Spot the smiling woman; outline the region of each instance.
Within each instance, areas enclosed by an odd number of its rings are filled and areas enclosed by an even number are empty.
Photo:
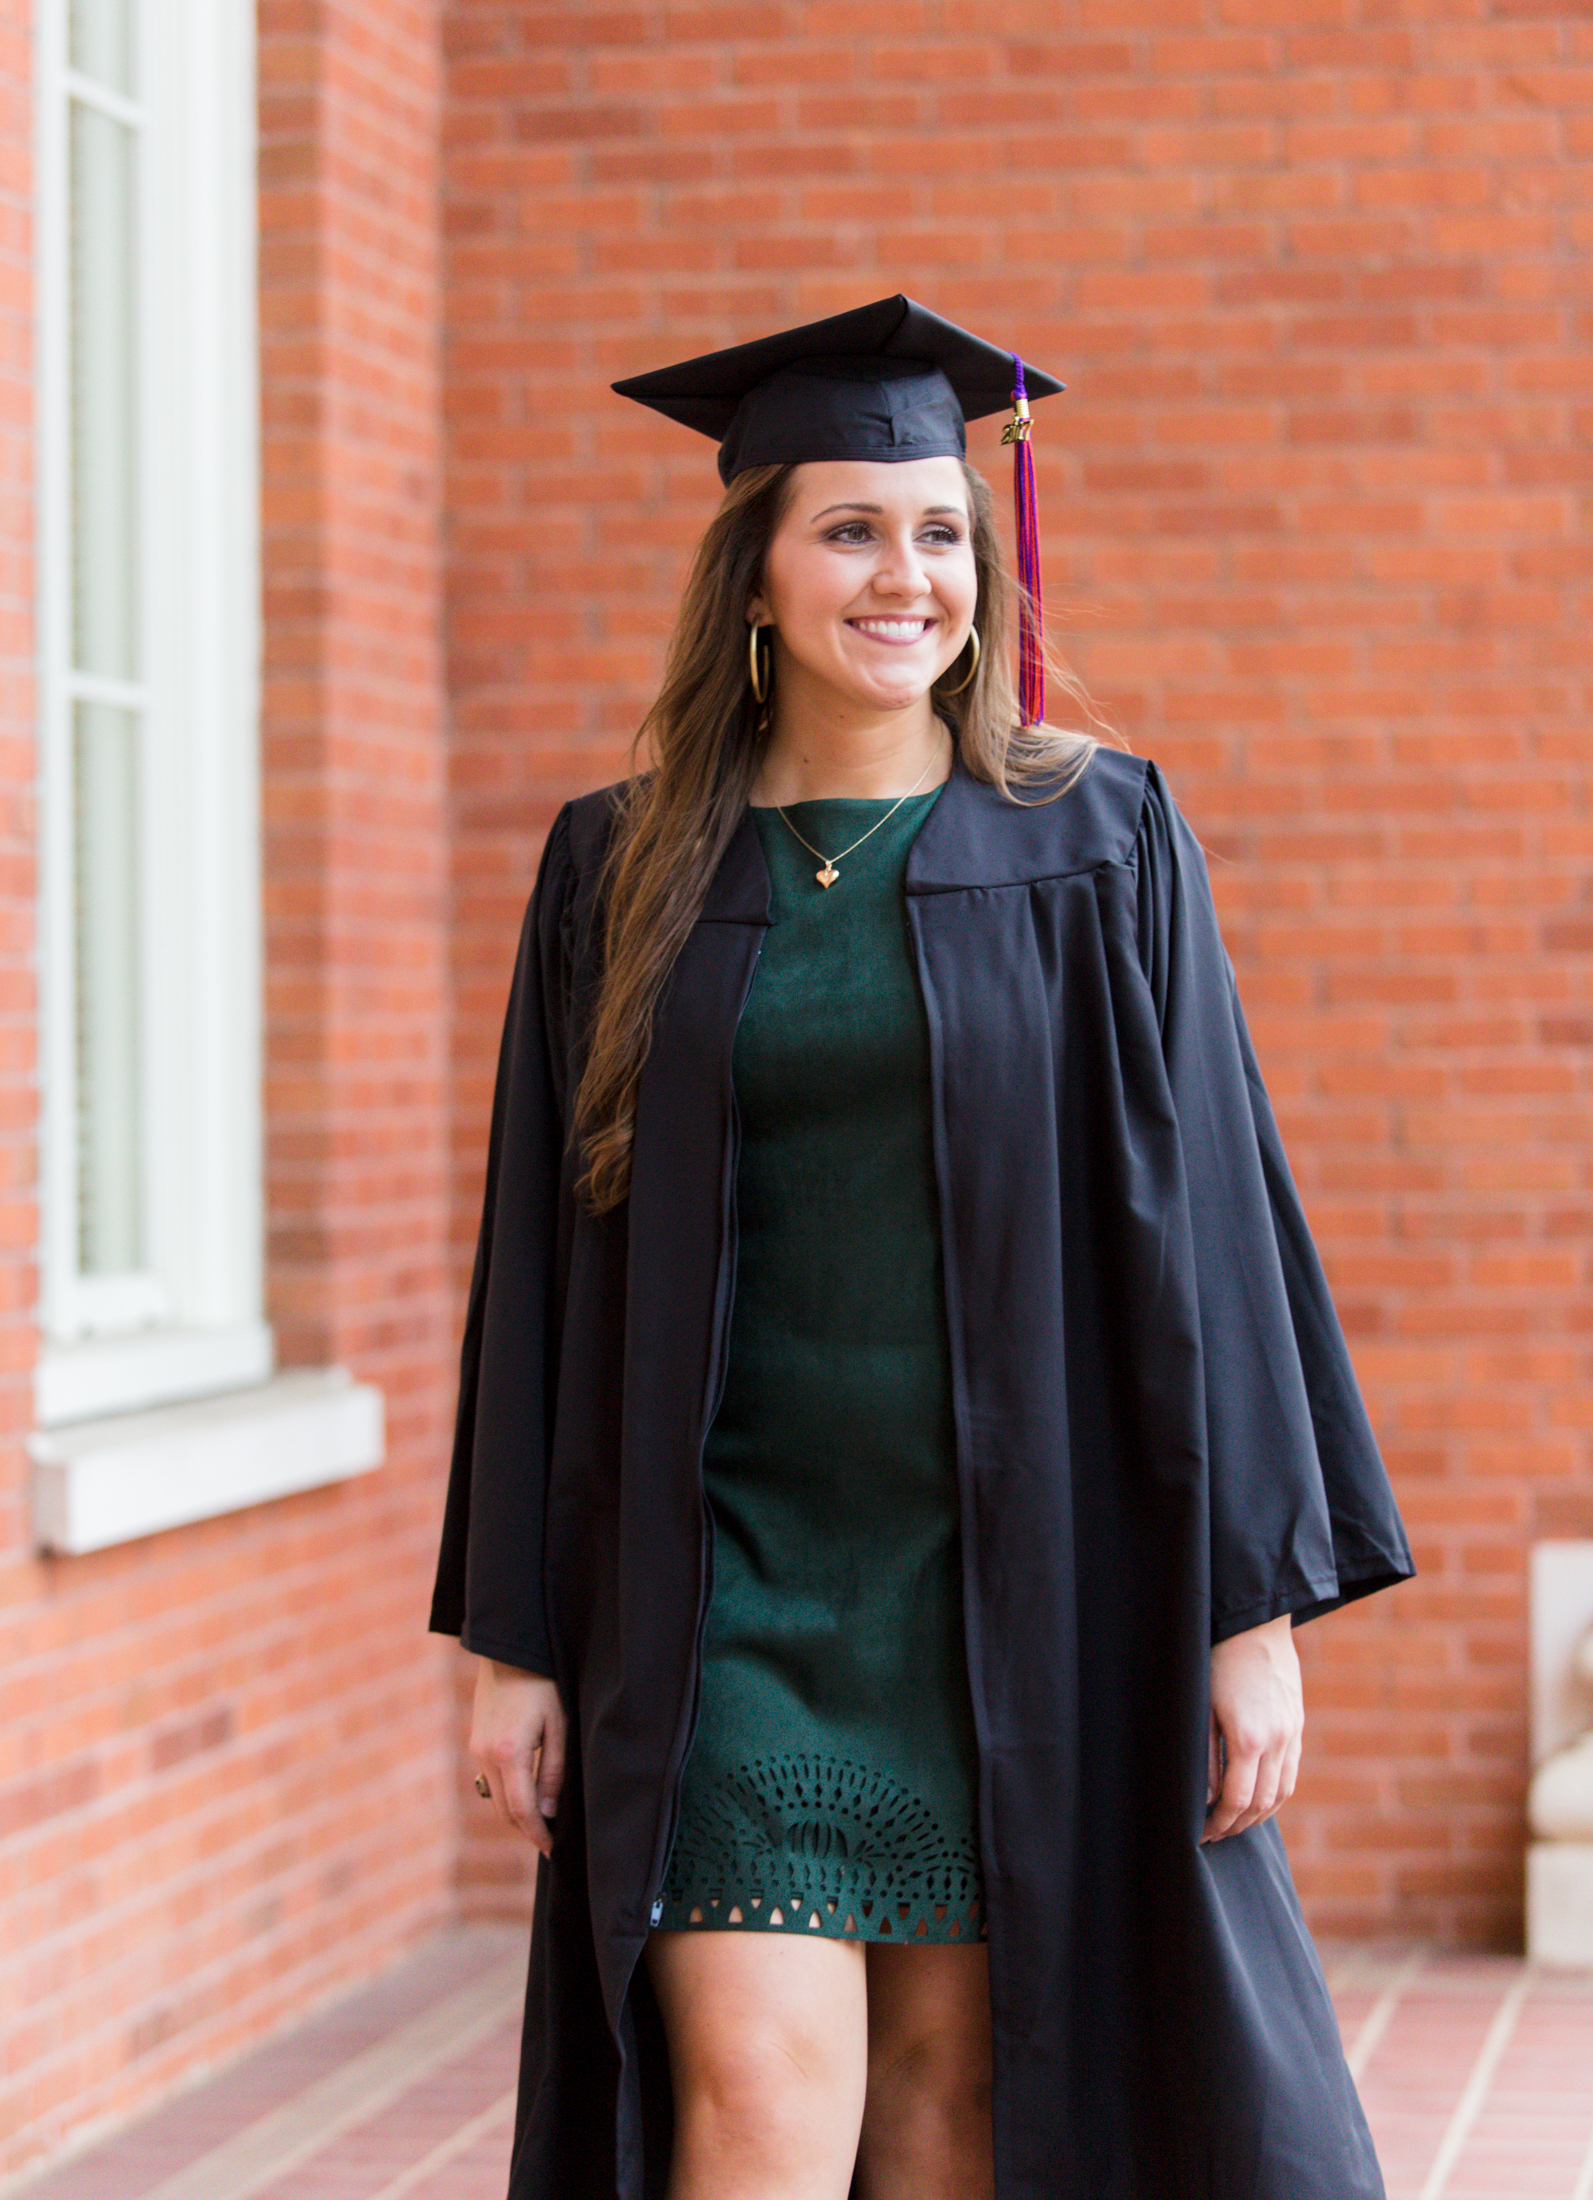
[[[1156,767],[1021,711],[1008,656],[1014,601],[983,480],[964,463],[964,417],[1023,402],[1020,363],[900,298],[620,386],[718,439],[726,496],[698,551],[646,737],[652,765],[559,813],[528,910],[504,1036],[433,1621],[480,1655],[471,1744],[488,1797],[541,1851],[511,2200],[1100,2200],[1376,2200],[1382,2184],[1274,1821],[1296,1782],[1303,1718],[1292,1624],[1409,1574],[1410,1556],[1248,1041],[1197,843]]]

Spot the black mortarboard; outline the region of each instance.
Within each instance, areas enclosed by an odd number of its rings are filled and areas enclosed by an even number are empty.
[[[720,442],[719,470],[726,484],[749,465],[834,459],[900,460],[965,453],[965,421],[1005,410],[1013,402],[1015,357],[899,294],[816,322],[617,382],[614,390]],[[1026,392],[1031,398],[1054,394],[1065,385],[1029,369]]]
[[[614,390],[718,441],[720,477],[727,483],[749,466],[837,459],[898,461],[966,453],[965,421],[1013,408],[1004,440],[1014,442],[1019,564],[1025,595],[1020,624],[1020,696],[1025,724],[1044,717],[1043,661],[1039,636],[1040,575],[1027,398],[1059,393],[1065,385],[900,294],[825,319],[617,382]]]

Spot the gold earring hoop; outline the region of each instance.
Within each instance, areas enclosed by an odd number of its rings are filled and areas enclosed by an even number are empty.
[[[762,704],[768,699],[768,668],[761,664],[758,645],[758,636],[764,629],[756,624],[749,624],[749,661],[751,686],[756,701]]]
[[[955,696],[965,691],[971,684],[977,672],[980,660],[981,648],[980,639],[977,628],[971,625],[969,633],[973,654],[969,671],[963,680],[954,688],[940,691],[945,696]]]

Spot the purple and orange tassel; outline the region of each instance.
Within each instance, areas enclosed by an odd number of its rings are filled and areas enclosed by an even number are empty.
[[[1014,445],[1014,483],[1018,574],[1021,586],[1019,618],[1019,689],[1020,721],[1025,726],[1043,723],[1045,711],[1045,671],[1043,641],[1043,603],[1040,545],[1031,437],[1032,425],[1021,358],[1014,353],[1013,417],[1003,432],[1002,442]]]

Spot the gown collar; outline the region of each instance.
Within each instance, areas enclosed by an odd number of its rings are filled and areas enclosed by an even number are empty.
[[[907,894],[929,894],[985,886],[1007,886],[1067,875],[1126,860],[1133,848],[1143,797],[1146,760],[1106,747],[1096,749],[1082,777],[1063,795],[1044,801],[1045,785],[1025,790],[1019,802],[967,771],[960,750],[954,751],[951,773],[909,848],[904,883]],[[769,925],[772,888],[756,823],[747,807],[731,837],[704,902],[700,921]]]

